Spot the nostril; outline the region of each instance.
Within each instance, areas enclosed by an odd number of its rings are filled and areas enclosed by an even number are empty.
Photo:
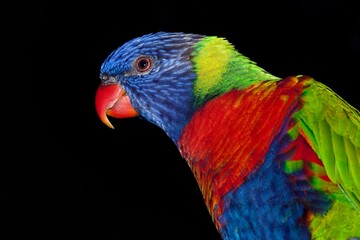
[[[107,74],[103,74],[100,78],[102,82],[103,86],[104,85],[110,84],[117,83],[117,77],[111,76],[110,76]]]
[[[108,75],[106,74],[104,74],[100,76],[100,79],[105,81],[108,77]]]

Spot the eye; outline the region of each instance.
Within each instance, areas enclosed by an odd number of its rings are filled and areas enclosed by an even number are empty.
[[[151,59],[148,57],[141,57],[137,59],[135,65],[137,70],[141,72],[144,72],[150,69],[151,65]]]

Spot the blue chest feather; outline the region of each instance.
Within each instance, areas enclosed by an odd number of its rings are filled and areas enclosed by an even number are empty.
[[[284,122],[283,126],[271,144],[263,162],[258,168],[248,175],[247,179],[239,187],[228,192],[223,198],[223,213],[218,219],[221,226],[219,230],[224,240],[225,239],[288,239],[295,240],[299,239],[304,240],[311,238],[306,219],[306,213],[310,212],[317,215],[326,215],[327,211],[331,208],[333,201],[324,192],[317,190],[310,185],[305,176],[303,169],[297,171],[290,174],[285,173],[284,168],[285,161],[293,158],[296,146],[293,148],[288,148],[294,140],[287,133],[290,118],[287,118]]]
[[[277,154],[278,149],[284,144],[283,140],[280,145],[275,139],[267,155],[264,162],[255,173],[251,174],[245,182],[237,189],[228,193],[224,199],[224,212],[219,220],[222,225],[220,232],[224,239],[290,239],[294,240],[299,239],[309,239],[310,235],[306,225],[303,220],[304,206],[298,199],[293,192],[291,185],[288,180],[288,176],[284,173],[280,167],[280,160]]]

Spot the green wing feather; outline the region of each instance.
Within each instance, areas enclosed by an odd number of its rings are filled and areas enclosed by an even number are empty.
[[[321,83],[311,79],[307,84],[302,96],[303,104],[302,109],[295,114],[294,118],[297,122],[299,132],[307,141],[319,158],[324,166],[322,167],[316,164],[312,164],[312,169],[314,176],[310,177],[311,184],[317,189],[328,193],[330,198],[334,200],[332,207],[325,215],[313,215],[310,219],[310,228],[313,239],[347,239],[360,236],[360,112],[344,100],[329,88]],[[317,176],[324,175],[324,169],[328,180],[325,181]]]
[[[325,171],[331,182],[337,184],[350,200],[355,207],[360,211],[360,112],[344,100],[328,87],[317,81],[311,80],[303,94],[303,107],[298,113],[296,117],[299,122],[303,134],[324,165]]]

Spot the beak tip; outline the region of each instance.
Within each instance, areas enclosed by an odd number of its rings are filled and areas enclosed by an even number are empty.
[[[106,126],[112,129],[114,129],[113,125],[110,123],[109,124],[105,124]]]
[[[108,119],[106,116],[103,120],[103,123],[107,126],[112,129],[114,129],[114,127]]]
[[[108,127],[112,129],[114,129],[114,127],[109,120],[106,113],[107,112],[98,114],[99,117],[102,123],[103,123]]]

